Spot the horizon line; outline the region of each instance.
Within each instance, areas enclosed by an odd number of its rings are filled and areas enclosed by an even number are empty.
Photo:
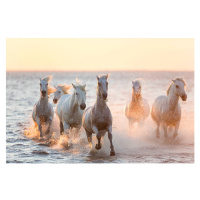
[[[184,72],[195,72],[195,70],[148,70],[144,69],[136,70],[105,70],[107,69],[103,70],[7,70],[6,68],[6,72],[101,72],[105,71],[112,72],[132,72],[137,71],[135,72],[139,71],[138,72],[142,71],[151,72],[181,72],[179,71]]]

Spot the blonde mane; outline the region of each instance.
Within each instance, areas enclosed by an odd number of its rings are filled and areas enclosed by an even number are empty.
[[[64,94],[69,94],[69,90],[70,90],[72,86],[70,85],[64,84],[60,84],[56,87],[59,88],[60,88]]]
[[[84,92],[86,92],[86,88],[85,85],[82,85],[79,84],[75,86],[77,87]]]
[[[51,76],[47,76],[42,78],[41,79],[47,82],[50,82],[52,80],[53,76],[49,75]]]
[[[81,91],[86,92],[86,84],[82,85],[79,83],[81,83],[80,80],[78,80],[77,76],[76,79],[76,85],[75,86],[79,88]]]
[[[185,81],[181,78],[177,78],[174,80],[181,81],[184,85],[185,87],[186,85]],[[167,95],[169,95],[170,90],[172,85],[173,85],[174,82],[172,81],[168,89],[167,90]]]

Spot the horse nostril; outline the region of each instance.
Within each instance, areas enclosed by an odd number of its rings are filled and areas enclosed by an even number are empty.
[[[187,97],[187,95],[183,95],[182,98],[183,101],[186,101]]]
[[[53,101],[56,105],[57,102],[57,99],[53,99]]]
[[[103,93],[102,95],[105,100],[107,97],[107,93]]]
[[[42,91],[42,94],[45,95],[46,93],[46,91]]]
[[[85,102],[84,104],[83,102],[80,106],[81,109],[84,110],[86,106]]]

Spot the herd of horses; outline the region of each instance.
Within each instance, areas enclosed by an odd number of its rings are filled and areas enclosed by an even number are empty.
[[[98,141],[95,147],[97,150],[101,149],[101,139],[107,132],[110,143],[110,156],[114,156],[115,152],[112,140],[112,113],[107,105],[108,87],[108,74],[97,76],[97,88],[96,101],[93,106],[86,108],[86,84],[82,85],[77,79],[76,84],[69,85],[65,84],[61,84],[55,87],[49,84],[53,76],[47,76],[40,79],[40,99],[35,105],[32,112],[32,118],[40,133],[40,138],[41,138],[50,133],[50,129],[54,115],[53,105],[49,103],[49,94],[54,93],[53,103],[57,104],[55,113],[56,113],[59,119],[60,127],[60,134],[69,137],[69,133],[70,129],[75,128],[79,131],[83,125],[88,141],[92,149],[92,133],[96,134],[97,141]],[[158,96],[152,106],[151,113],[152,119],[157,123],[156,136],[160,137],[160,126],[162,125],[164,132],[164,137],[168,138],[167,132],[168,126],[172,125],[175,127],[173,135],[174,139],[177,135],[181,117],[181,108],[179,102],[179,97],[186,102],[187,96],[185,89],[186,84],[183,78],[175,78],[171,83],[167,91],[167,96]],[[134,123],[138,123],[139,126],[142,125],[149,115],[150,113],[150,107],[147,100],[142,97],[142,86],[140,80],[132,81],[132,98],[125,108],[125,115],[129,122],[129,130],[131,130]],[[43,123],[48,126],[44,134],[42,128]],[[73,93],[69,92],[73,86]]]

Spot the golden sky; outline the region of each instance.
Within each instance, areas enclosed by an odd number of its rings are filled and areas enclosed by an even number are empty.
[[[6,66],[7,70],[19,70],[30,71],[45,70],[49,71],[56,70],[76,71],[77,70],[85,71],[96,70],[94,71],[103,70],[162,70],[194,70],[194,39],[148,39],[126,38],[72,38],[48,38],[44,39],[40,38],[30,39],[29,38],[23,39],[14,38],[6,40]]]

